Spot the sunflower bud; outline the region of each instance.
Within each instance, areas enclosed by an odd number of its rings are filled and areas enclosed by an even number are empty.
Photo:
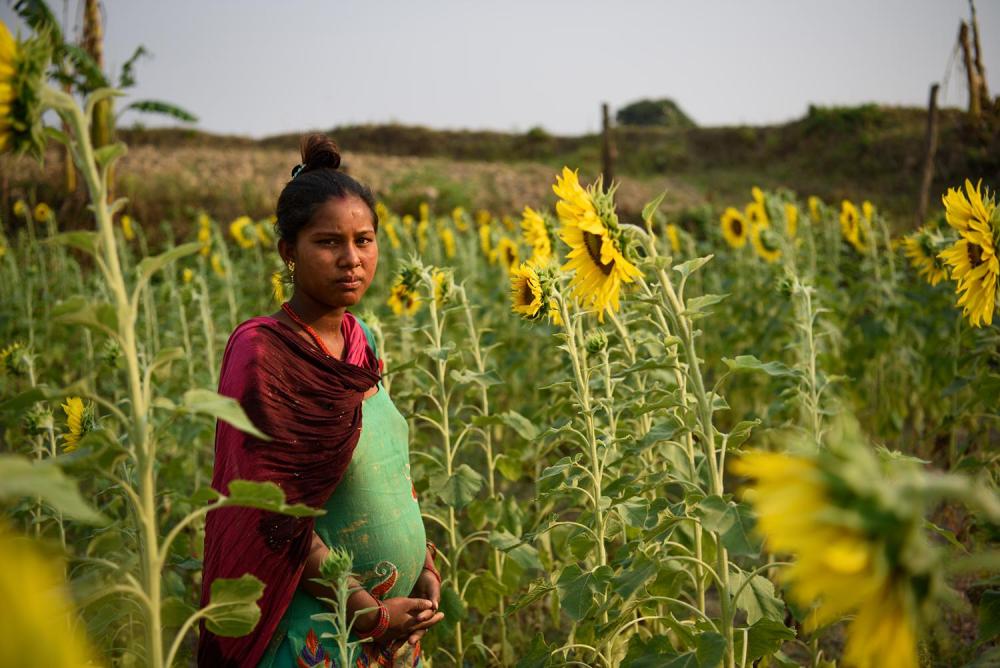
[[[23,418],[25,427],[29,434],[36,435],[47,433],[54,429],[54,420],[53,415],[50,409],[42,403],[36,403],[25,413]]]
[[[48,40],[41,36],[20,42],[15,40],[4,23],[0,21],[0,153],[11,151],[17,154],[29,153],[40,158],[44,149],[45,137],[42,119],[44,108],[43,98],[45,87],[44,74],[51,57],[51,48]]]
[[[345,549],[338,547],[333,547],[329,552],[319,568],[320,574],[323,579],[331,583],[336,583],[350,575],[353,567],[353,559],[351,554]]]
[[[608,344],[608,339],[606,334],[601,330],[596,330],[587,335],[585,342],[585,347],[588,353],[593,354],[599,353],[607,348]]]

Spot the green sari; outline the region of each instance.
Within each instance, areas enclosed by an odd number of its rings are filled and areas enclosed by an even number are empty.
[[[355,572],[364,588],[380,599],[408,596],[422,571],[426,554],[426,536],[417,498],[410,475],[408,425],[380,382],[376,393],[363,401],[362,408],[362,432],[347,471],[325,506],[326,514],[316,519],[315,531],[327,545],[344,547],[353,555]],[[335,643],[322,640],[322,634],[337,632],[331,623],[311,619],[312,615],[331,612],[329,608],[300,587],[296,592],[273,637],[267,652],[259,664],[259,668],[296,668],[303,667],[339,668]],[[419,651],[404,645],[403,651],[412,650],[411,656],[393,658],[388,650],[365,642],[351,663],[360,667],[370,666],[419,665]],[[370,346],[375,349],[370,333],[365,329]]]

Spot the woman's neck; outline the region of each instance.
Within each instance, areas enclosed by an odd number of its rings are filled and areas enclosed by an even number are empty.
[[[336,338],[340,334],[342,322],[346,307],[332,308],[316,301],[296,291],[287,302],[296,315],[313,328],[320,336]]]

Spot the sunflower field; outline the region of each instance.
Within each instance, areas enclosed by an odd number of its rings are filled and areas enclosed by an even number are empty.
[[[379,205],[380,270],[358,314],[372,327],[385,363],[384,385],[410,423],[413,478],[429,535],[439,547],[445,620],[425,637],[425,665],[650,667],[995,665],[1000,659],[1000,499],[997,494],[1000,402],[1000,316],[996,315],[1000,216],[991,184],[967,181],[947,190],[927,225],[905,234],[871,202],[828,202],[789,191],[752,189],[746,202],[676,218],[661,213],[662,195],[636,216],[618,215],[614,183],[586,183],[568,166],[552,178],[555,207],[525,201],[522,212],[392,210],[392,201]],[[210,488],[216,419],[255,431],[238,404],[214,392],[228,332],[249,317],[274,312],[291,293],[275,248],[273,219],[220,221],[204,210],[182,224],[132,219],[127,201],[110,197],[113,168],[126,146],[93,147],[88,129],[95,107],[115,91],[96,89],[82,104],[44,81],[44,42],[17,41],[0,27],[0,151],[39,152],[47,141],[67,148],[88,191],[93,223],[89,229],[63,229],[51,203],[18,200],[0,224],[0,590],[6,613],[0,629],[0,665],[192,666],[199,623],[222,635],[243,636],[255,627],[262,584],[252,576],[215,582],[209,606],[199,608],[204,519],[209,510],[235,504],[302,516],[274,484],[243,482],[226,497]],[[55,111],[65,129],[42,128],[42,110]]]

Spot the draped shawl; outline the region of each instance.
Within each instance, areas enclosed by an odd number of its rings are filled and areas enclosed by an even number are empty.
[[[221,421],[217,423],[212,488],[226,495],[231,480],[272,481],[282,488],[288,502],[322,508],[347,469],[360,436],[363,394],[379,381],[379,364],[367,343],[361,324],[348,312],[341,321],[345,344],[345,360],[332,359],[285,324],[268,317],[253,318],[239,325],[230,338],[223,357],[219,393],[237,399],[255,426],[274,440],[264,442]],[[249,635],[237,638],[220,637],[207,630],[202,621],[198,655],[199,667],[255,667],[264,653],[300,581],[314,528],[314,518],[295,518],[255,509],[230,507],[211,511],[206,519],[202,606],[208,604],[211,584],[216,578],[237,578],[249,572],[265,582],[259,623]]]

